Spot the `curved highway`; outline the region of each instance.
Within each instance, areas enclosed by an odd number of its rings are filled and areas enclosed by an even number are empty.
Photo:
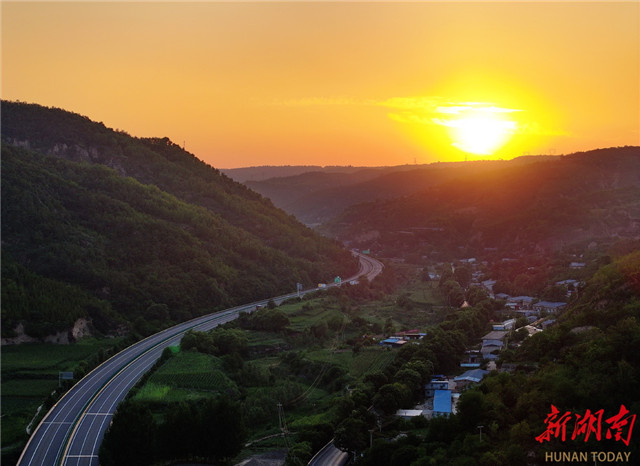
[[[141,377],[156,361],[167,346],[177,345],[186,331],[191,330],[205,331],[237,318],[240,311],[254,311],[257,305],[267,305],[268,299],[200,317],[165,330],[140,341],[117,354],[96,368],[71,388],[46,415],[31,436],[17,464],[21,466],[88,465],[97,466],[99,447],[117,406]],[[371,280],[382,271],[382,264],[376,260],[354,252],[360,258],[360,271],[346,282],[363,277]],[[298,292],[273,298],[276,303],[298,296]],[[314,288],[299,292],[303,295],[318,290]]]
[[[333,440],[326,445],[309,461],[308,466],[341,466],[347,463],[349,459],[348,453],[338,449],[338,448],[334,446]]]

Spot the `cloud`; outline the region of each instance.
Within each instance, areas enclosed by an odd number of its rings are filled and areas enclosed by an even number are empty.
[[[274,101],[272,105],[296,107],[321,106],[339,106],[380,107],[388,109],[387,117],[395,122],[422,125],[437,125],[449,127],[456,127],[461,120],[471,118],[480,118],[484,117],[503,120],[505,129],[515,134],[543,136],[566,136],[570,134],[565,131],[546,128],[536,122],[516,122],[509,119],[508,115],[527,111],[523,109],[502,107],[493,102],[476,102],[470,101],[462,102],[452,101],[439,96],[413,96],[393,97],[385,99],[367,99],[339,96],[331,97],[313,97],[297,99]]]
[[[434,123],[432,117],[428,116],[424,116],[409,112],[405,112],[401,113],[388,113],[388,117],[392,120],[402,123],[423,124],[430,124]]]
[[[366,101],[348,97],[310,97],[306,98],[274,101],[270,105],[296,107],[321,106],[359,106],[366,105]]]
[[[516,132],[518,134],[528,135],[543,136],[571,136],[570,132],[563,130],[556,130],[549,128],[544,127],[536,122],[527,122],[529,123],[524,123],[519,126]]]
[[[350,97],[312,97],[297,99],[282,100],[271,102],[272,105],[291,106],[361,106],[382,107],[399,110],[427,110],[433,112],[437,106],[443,104],[443,100],[439,97],[418,96],[400,97],[395,97],[382,100],[372,99],[361,99]]]
[[[432,112],[437,106],[442,104],[442,98],[435,96],[415,96],[411,97],[396,97],[376,102],[376,105],[389,108],[403,110],[416,110]]]
[[[447,106],[440,106],[436,108],[436,112],[447,114],[456,114],[456,115],[475,112],[484,113],[505,113],[522,112],[522,109],[514,109],[498,107],[489,103],[467,102],[468,103],[455,104],[451,104]]]

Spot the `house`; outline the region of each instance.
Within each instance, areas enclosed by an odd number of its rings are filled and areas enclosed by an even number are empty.
[[[479,369],[474,369],[467,371],[454,379],[454,380],[459,388],[463,388],[471,384],[476,384],[480,382],[490,371]]]
[[[475,367],[479,367],[482,356],[481,352],[478,350],[467,350],[463,359],[460,364],[460,367],[468,367],[470,368]]]
[[[580,268],[584,268],[586,265],[585,263],[581,262],[571,262],[570,265],[571,268],[580,269]]]
[[[433,412],[433,417],[440,416],[447,416],[451,414],[452,410],[452,394],[451,390],[436,390],[434,395]]]
[[[524,309],[526,310],[519,310],[515,311],[516,313],[517,314],[524,317],[531,318],[532,320],[536,320],[536,316],[539,316],[539,312],[534,310],[528,309]]]
[[[505,330],[494,330],[482,337],[482,346],[480,350],[482,354],[484,359],[497,359],[497,356],[493,353],[502,349],[504,345],[503,340],[508,332]]]
[[[496,281],[497,280],[486,280],[482,282],[482,284],[489,292],[493,292],[493,286],[495,285]]]
[[[555,323],[555,319],[547,319],[542,322],[541,325],[543,328],[544,329],[548,328],[551,325]]]
[[[399,338],[397,337],[393,337],[386,339],[379,342],[380,345],[384,347],[395,348],[401,347],[402,346],[407,343],[407,341]]]
[[[517,309],[530,309],[532,304],[535,299],[534,297],[528,296],[517,296],[513,297],[509,297],[508,300],[509,303],[514,303],[517,305]]]
[[[493,330],[487,334],[482,337],[483,345],[484,347],[485,342],[494,341],[502,341],[508,332],[504,330]]]
[[[412,330],[410,330],[403,332],[399,332],[394,335],[394,337],[409,341],[410,340],[420,340],[424,338],[427,334],[416,329]]]
[[[505,344],[501,341],[496,340],[492,340],[484,344],[481,350],[484,359],[489,360],[494,360],[498,358],[496,352],[500,352]]]
[[[533,305],[533,308],[539,312],[556,313],[564,308],[567,304],[564,302],[555,302],[541,301]]]
[[[435,396],[435,390],[445,390],[449,389],[449,384],[448,380],[442,380],[432,379],[430,383],[425,384],[425,397],[430,398]]]
[[[515,325],[516,319],[510,319],[505,321],[500,324],[496,324],[492,325],[492,329],[497,331],[504,330],[509,330],[513,329]]]
[[[513,311],[517,311],[519,307],[516,303],[507,302],[506,304],[505,302],[505,307]]]

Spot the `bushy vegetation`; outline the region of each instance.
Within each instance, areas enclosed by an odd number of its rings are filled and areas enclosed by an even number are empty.
[[[152,429],[161,429],[178,403],[226,397],[241,404],[237,411],[244,422],[248,438],[260,446],[260,439],[280,432],[278,406],[282,406],[289,429],[290,456],[302,461],[309,458],[328,441],[346,413],[342,404],[347,388],[357,381],[383,370],[393,361],[393,353],[372,342],[361,342],[362,327],[351,322],[355,317],[349,313],[355,304],[365,302],[364,296],[375,295],[384,287],[392,289],[389,277],[395,275],[389,272],[374,283],[363,283],[356,286],[346,285],[273,308],[265,307],[243,315],[238,319],[208,332],[187,332],[181,342],[181,351],[175,355],[165,354],[157,367],[132,394],[130,402],[138,405],[137,409],[148,409],[157,425]],[[158,458],[178,460],[205,459],[203,454],[193,449],[180,453],[168,453]],[[116,448],[114,443],[105,442],[105,449]],[[104,450],[105,458],[113,453]],[[133,428],[120,425],[118,429]],[[119,409],[130,409],[128,404]]]
[[[602,408],[609,417],[618,413],[622,399],[631,413],[639,412],[640,384],[636,368],[640,365],[635,349],[640,340],[638,272],[640,268],[640,254],[636,252],[621,257],[615,256],[586,282],[556,325],[529,338],[523,335],[521,347],[503,351],[499,364],[510,362],[516,371],[490,374],[481,384],[463,393],[457,406],[458,414],[449,417],[401,421],[393,415],[400,408],[411,408],[424,397],[423,386],[434,373],[456,374],[462,354],[490,329],[489,322],[498,318],[503,304],[468,286],[462,297],[474,305],[468,307],[442,306],[439,322],[428,326],[424,340],[389,351],[355,336],[371,325],[374,314],[354,312],[359,306],[385,307],[390,295],[381,294],[382,301],[369,302],[363,297],[375,295],[382,286],[394,296],[395,322],[401,326],[405,315],[410,323],[412,308],[423,306],[414,293],[421,283],[411,280],[412,289],[398,292],[389,283],[408,285],[397,272],[384,274],[383,283],[346,286],[326,292],[316,299],[290,303],[277,309],[291,324],[277,331],[242,330],[251,334],[276,335],[288,345],[288,350],[271,353],[220,352],[215,345],[216,334],[240,329],[239,321],[207,334],[194,334],[199,344],[187,339],[187,346],[193,350],[199,347],[219,358],[218,366],[238,385],[245,419],[250,419],[250,438],[277,432],[277,404],[283,404],[290,427],[288,464],[305,461],[332,437],[336,446],[355,454],[356,464],[481,465],[544,464],[544,451],[593,451],[595,444],[582,441],[541,443],[535,439],[546,430],[545,420],[552,405],[579,415]],[[469,283],[465,270],[456,271],[444,264],[440,282],[429,282],[447,301],[446,291]],[[629,450],[619,442],[603,439],[597,444],[597,451],[636,451],[635,444]],[[244,318],[258,323],[272,310],[261,309]],[[375,323],[382,333],[387,325],[382,314]],[[341,315],[341,324],[327,324],[333,316]],[[323,333],[316,330],[324,322]],[[229,354],[236,354],[232,365]],[[481,441],[478,426],[483,426]]]
[[[99,333],[107,333],[113,330],[115,325],[122,321],[113,311],[109,303],[94,296],[78,287],[56,280],[46,278],[34,273],[17,263],[7,255],[3,255],[2,263],[2,337],[15,337],[14,328],[20,323],[24,323],[25,333],[36,338],[40,338],[70,329],[78,318],[88,317],[92,319],[94,329]]]
[[[516,372],[492,373],[478,386],[463,393],[458,404],[458,414],[445,418],[435,418],[425,424],[397,423],[370,448],[363,443],[368,425],[346,426],[345,447],[365,453],[355,462],[360,465],[394,464],[431,465],[483,465],[545,464],[545,451],[617,451],[630,452],[632,457],[639,453],[637,441],[627,446],[613,437],[607,439],[605,434],[609,425],[602,421],[602,439],[598,442],[593,435],[588,443],[582,435],[571,439],[576,416],[602,409],[606,419],[619,413],[622,404],[635,416],[640,410],[640,379],[637,369],[640,365],[636,349],[640,341],[640,289],[637,278],[640,271],[640,253],[636,252],[617,259],[598,270],[581,291],[580,296],[558,320],[558,324],[525,340],[517,350],[506,352],[501,361],[513,363]],[[549,443],[536,440],[548,428],[544,421],[550,413],[552,403],[563,413],[570,412],[573,416],[567,427],[567,440],[563,441],[552,434]],[[389,384],[389,379],[378,377],[379,392],[374,397],[381,409],[390,412],[400,405],[396,400],[408,395],[396,382]],[[442,364],[448,354],[455,354],[456,329],[465,319],[464,312],[457,311],[458,317],[443,324],[442,330],[454,345],[450,350],[442,349],[435,359],[437,372],[451,370]],[[416,360],[422,349],[437,350],[429,343],[424,343],[411,357],[398,353],[399,361]],[[389,442],[399,431],[409,432],[407,436]],[[482,441],[478,427],[483,426]]]
[[[298,281],[308,286],[333,276],[355,272],[355,259],[335,243],[320,236],[272,206],[270,202],[203,163],[166,139],[136,139],[69,112],[19,103],[3,102],[2,191],[3,256],[9,258],[3,266],[3,335],[9,335],[17,322],[27,322],[26,333],[39,337],[63,329],[79,317],[90,317],[99,333],[121,332],[123,323],[137,335],[146,335],[172,323],[241,303],[261,299],[294,290]]]
[[[484,168],[444,180],[403,197],[354,205],[325,225],[326,230],[343,239],[352,240],[372,231],[378,232],[378,237],[356,242],[355,246],[374,250],[377,256],[403,258],[418,263],[423,255],[438,260],[452,260],[462,253],[469,257],[511,257],[522,253],[538,254],[544,251],[555,251],[564,246],[594,241],[612,243],[622,237],[632,238],[636,236],[633,220],[640,206],[640,147],[619,147],[544,159],[496,166],[488,171],[489,162],[474,162]]]
[[[159,423],[154,419],[151,409],[142,402],[124,402],[119,408],[114,417],[113,424],[103,442],[100,456],[101,464],[109,466],[135,466],[150,464],[159,459],[172,458],[197,459],[219,463],[236,455],[241,449],[245,435],[243,420],[239,414],[239,404],[225,396],[214,398],[206,398],[194,401],[172,404],[163,422]]]

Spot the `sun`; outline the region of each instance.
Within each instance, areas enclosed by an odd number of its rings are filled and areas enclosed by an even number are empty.
[[[515,126],[515,122],[502,120],[486,116],[479,116],[450,121],[454,140],[452,145],[462,151],[478,155],[491,155],[506,143],[510,137]]]
[[[507,116],[515,110],[473,103],[468,103],[464,105],[460,105],[438,108],[438,113],[447,114],[446,118],[433,119],[436,123],[447,127],[454,147],[465,152],[477,155],[493,155],[512,137],[517,128],[517,123]]]

